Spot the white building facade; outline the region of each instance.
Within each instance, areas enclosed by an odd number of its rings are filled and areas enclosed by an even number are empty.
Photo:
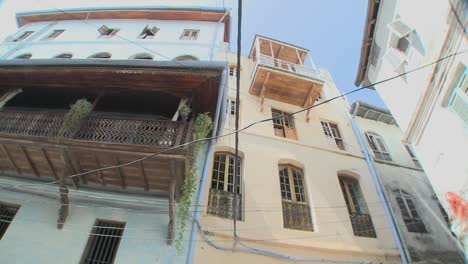
[[[382,187],[385,192],[387,200],[391,206],[392,215],[397,224],[398,231],[405,249],[405,253],[410,263],[464,263],[463,251],[456,236],[451,233],[447,215],[440,203],[417,158],[414,154],[411,146],[403,143],[403,133],[396,123],[394,119],[388,111],[363,102],[354,102],[350,111],[355,120],[366,146],[367,151],[371,154],[376,172],[382,183]]]
[[[415,153],[427,174],[445,208],[449,208],[446,196],[449,191],[467,199],[468,173],[465,151],[468,147],[468,136],[467,132],[468,122],[468,89],[466,65],[468,61],[466,31],[467,18],[466,14],[467,6],[466,1],[391,1],[370,1],[356,85],[371,85],[376,82],[416,69],[415,71],[374,86],[390,110],[404,134],[404,142],[413,146]],[[457,227],[459,235],[463,235]]]
[[[191,140],[191,122],[197,113],[209,112],[215,127],[222,123],[223,113],[219,111],[223,95],[222,76],[227,75],[225,60],[229,38],[229,13],[219,6],[153,8],[91,9],[35,12],[17,14],[19,30],[0,44],[0,62],[3,74],[0,89],[0,147],[3,151],[0,155],[0,253],[3,262],[18,263],[185,263],[188,259],[191,227],[186,230],[181,252],[177,252],[174,240],[180,233],[176,234],[174,208],[179,202],[181,187],[188,169],[187,148],[173,152],[166,149]],[[63,114],[75,100],[75,96],[93,101],[93,110],[87,122],[97,122],[84,124],[70,136],[59,141],[55,139],[57,125],[63,121]],[[68,179],[68,175],[132,161],[164,149],[166,153],[145,162]],[[206,147],[197,162],[197,175],[201,176],[206,158]],[[193,116],[183,119],[179,111],[183,104],[191,106]],[[86,139],[79,135],[85,130],[94,135]],[[51,183],[62,179],[66,183],[59,188]],[[27,74],[26,78],[9,78],[17,74]],[[61,157],[57,149],[70,153]]]

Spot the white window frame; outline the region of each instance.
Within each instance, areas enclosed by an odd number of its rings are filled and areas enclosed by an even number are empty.
[[[344,141],[342,134],[339,128],[338,123],[329,121],[327,120],[320,120],[321,125],[322,127],[322,131],[329,145],[337,148],[340,150],[345,150]],[[336,131],[332,126],[333,124],[336,128]],[[339,143],[339,142],[341,143],[341,148]]]
[[[236,78],[237,78],[237,67],[235,66],[230,66],[229,69],[229,76]]]
[[[98,29],[99,35],[100,33],[99,38],[111,38],[121,29],[117,28],[110,28],[105,25],[103,25]]]
[[[387,146],[385,143],[384,139],[378,134],[373,132],[367,132],[365,133],[368,141],[368,145],[369,145],[374,154],[375,159],[379,160],[388,161],[393,161]]]
[[[389,47],[385,56],[392,66],[394,71],[401,74],[405,71],[406,66],[408,63],[408,59],[412,50],[412,34],[414,34],[414,29],[406,24],[399,17],[391,23],[387,25],[390,31],[388,43],[388,47]],[[399,42],[403,39],[409,42],[406,51],[402,51],[398,48]],[[397,27],[400,26],[400,28]]]
[[[29,38],[33,35],[35,31],[27,30],[22,32],[18,35],[12,38],[11,42],[21,42]]]
[[[140,39],[153,39],[159,31],[160,30],[159,28],[155,26],[151,26],[151,28],[148,24],[142,31],[139,36]]]
[[[180,37],[180,40],[197,40],[200,32],[200,30],[196,29],[184,29]]]

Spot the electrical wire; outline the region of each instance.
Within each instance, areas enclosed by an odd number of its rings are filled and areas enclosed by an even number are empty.
[[[114,165],[91,170],[66,176],[63,178],[71,178],[78,177],[100,171],[114,169],[138,163],[150,158],[170,151],[176,149],[194,144],[199,142],[211,140],[229,136],[242,131],[246,130],[255,125],[281,118],[293,116],[319,106],[354,93],[392,80],[425,68],[444,60],[467,52],[468,50],[464,50],[462,51],[453,53],[432,62],[397,75],[374,83],[369,85],[360,87],[330,98],[313,105],[294,112],[281,115],[256,121],[235,131],[224,134],[199,139],[191,141],[156,152],[135,160],[117,165]],[[19,185],[17,186],[48,185],[58,183],[59,179],[48,183],[27,184]]]

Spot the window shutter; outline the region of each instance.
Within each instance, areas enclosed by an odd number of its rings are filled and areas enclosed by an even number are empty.
[[[102,25],[98,30],[98,32],[102,35],[110,34],[109,33],[110,29],[105,25]]]
[[[412,28],[405,23],[400,19],[397,19],[388,25],[388,27],[398,38],[402,38],[405,37],[410,34],[413,30]]]
[[[155,26],[151,28],[150,31],[154,36],[159,30],[159,28]]]

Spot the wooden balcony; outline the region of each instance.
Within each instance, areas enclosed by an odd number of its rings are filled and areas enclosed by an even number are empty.
[[[39,113],[14,111],[0,111],[0,169],[3,174],[20,177],[41,179],[46,180],[57,179],[65,174],[74,174],[112,165],[117,165],[141,158],[147,155],[188,141],[191,136],[191,123],[187,123],[159,120],[130,119],[92,116],[88,117],[77,131],[65,133],[65,137],[59,141],[57,137],[63,121],[64,114],[52,113]],[[187,166],[185,157],[188,153],[188,148],[181,148],[147,160],[116,169],[105,170],[75,178],[71,183],[77,188],[84,186],[118,190],[127,190],[168,193],[172,179],[177,179],[179,187],[182,182]],[[70,173],[65,171],[67,163],[72,164]]]
[[[308,56],[308,50],[287,43],[260,36],[256,36],[250,55],[255,64],[251,75],[252,80],[249,92],[262,98],[262,110],[264,98],[275,100],[302,107],[307,107],[312,105],[320,94],[324,83],[321,79],[312,59],[307,66],[305,60]]]

